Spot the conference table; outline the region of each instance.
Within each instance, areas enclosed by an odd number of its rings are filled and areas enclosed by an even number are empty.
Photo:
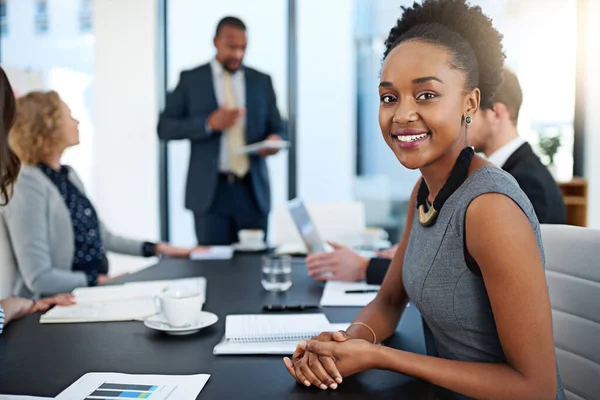
[[[336,391],[302,387],[294,381],[285,368],[281,356],[262,355],[214,356],[211,349],[223,338],[225,327],[225,316],[229,314],[260,313],[264,304],[318,304],[324,285],[309,278],[303,262],[294,262],[292,270],[293,286],[287,292],[275,293],[265,291],[261,285],[261,260],[259,254],[236,254],[232,260],[197,261],[170,259],[161,260],[157,265],[119,279],[116,283],[151,280],[172,279],[202,276],[207,279],[207,292],[204,310],[218,314],[219,322],[190,336],[172,336],[146,328],[142,322],[122,322],[67,324],[39,324],[39,314],[31,315],[8,325],[0,338],[0,393],[54,397],[87,372],[117,372],[135,374],[165,374],[169,375],[210,374],[210,379],[197,399],[300,399],[325,398],[364,399],[368,397],[380,399],[421,399],[432,398],[432,385],[394,372],[377,370],[368,371],[346,378]],[[425,354],[422,319],[413,305],[406,309],[396,332],[385,345]],[[332,323],[350,322],[361,309],[354,307],[326,307],[321,310]]]

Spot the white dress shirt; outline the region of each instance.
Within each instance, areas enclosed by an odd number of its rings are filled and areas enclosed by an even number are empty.
[[[225,102],[225,96],[223,90],[223,75],[224,69],[221,63],[214,58],[210,63],[213,79],[213,83],[216,99],[219,107],[223,106]],[[231,75],[232,86],[236,96],[237,108],[245,108],[246,93],[245,80],[245,75],[242,67]],[[227,130],[226,129],[221,137],[221,142],[219,160],[219,171],[224,172],[230,172],[230,167],[228,149],[226,141]],[[245,129],[246,119],[244,115],[242,122]]]
[[[525,140],[519,136],[518,136],[497,150],[488,157],[488,160],[497,166],[502,168],[510,156],[520,147],[525,143]]]

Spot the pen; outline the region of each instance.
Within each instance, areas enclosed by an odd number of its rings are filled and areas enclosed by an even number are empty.
[[[307,310],[320,309],[320,306],[316,305],[265,305],[262,307],[263,311],[298,311]]]
[[[363,289],[359,290],[347,290],[346,289],[345,294],[359,294],[374,293],[378,293],[378,289]]]

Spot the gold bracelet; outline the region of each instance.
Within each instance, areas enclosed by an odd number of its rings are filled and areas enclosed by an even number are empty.
[[[369,329],[373,336],[373,344],[375,344],[377,343],[376,339],[376,335],[374,330],[369,326],[366,324],[362,322],[353,322],[348,328],[348,329],[354,325],[358,325],[366,327],[368,329]]]

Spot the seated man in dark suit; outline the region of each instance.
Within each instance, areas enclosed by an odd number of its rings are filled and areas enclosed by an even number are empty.
[[[493,110],[482,110],[478,111],[468,131],[469,144],[473,146],[477,152],[483,152],[489,160],[509,173],[514,177],[523,191],[530,199],[540,223],[547,224],[566,224],[566,210],[561,192],[554,179],[527,142],[518,135],[517,128],[517,123],[523,96],[518,79],[514,73],[505,68],[504,75],[504,80],[496,95]]]
[[[228,245],[238,241],[237,232],[243,229],[258,229],[266,231],[268,214],[270,209],[270,185],[265,157],[276,153],[277,149],[266,149],[254,155],[242,154],[239,149],[245,145],[266,140],[281,141],[282,125],[270,76],[243,65],[247,42],[246,25],[236,17],[225,17],[218,24],[214,40],[217,55],[208,63],[181,73],[180,80],[174,91],[168,95],[165,108],[159,119],[158,134],[162,140],[190,140],[191,146],[185,201],[185,206],[193,212],[198,243],[205,245]]]
[[[566,210],[561,192],[548,170],[534,153],[530,145],[518,135],[516,127],[522,100],[522,92],[516,75],[505,69],[504,80],[495,97],[494,110],[480,110],[473,119],[473,123],[468,128],[468,136],[469,144],[475,147],[476,151],[485,153],[489,160],[512,175],[532,203],[540,223],[553,224],[566,224]],[[312,255],[307,258],[308,274],[319,280],[341,280],[350,281],[366,279],[368,283],[381,284],[397,245],[385,253],[380,253],[377,258],[365,258],[347,247],[332,244],[334,252]]]

